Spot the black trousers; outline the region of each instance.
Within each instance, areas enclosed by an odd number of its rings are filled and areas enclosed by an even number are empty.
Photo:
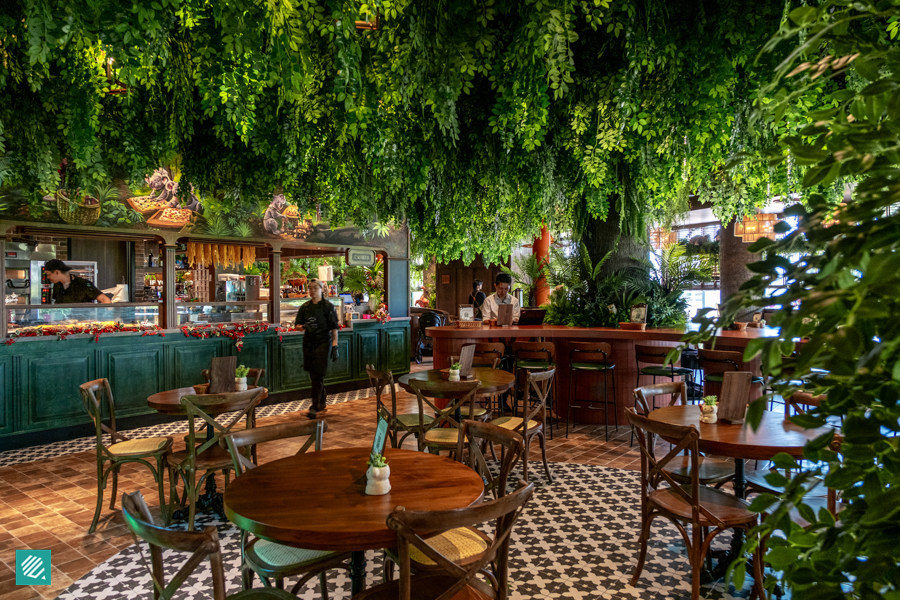
[[[312,408],[316,410],[322,410],[326,405],[326,393],[324,381],[327,371],[330,349],[330,342],[325,342],[308,348],[304,346],[304,368],[309,374],[311,379],[312,393]]]

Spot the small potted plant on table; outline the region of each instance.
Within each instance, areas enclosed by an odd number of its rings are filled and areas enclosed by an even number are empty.
[[[703,397],[703,403],[701,406],[701,413],[700,422],[703,423],[712,424],[717,422],[717,396],[713,395]]]
[[[457,362],[452,364],[449,370],[449,381],[460,381],[460,372],[461,366],[459,362]]]
[[[366,495],[386,495],[391,489],[391,485],[389,481],[390,469],[384,456],[381,454],[372,452],[367,463],[369,467],[367,471],[367,483],[365,491]]]
[[[235,391],[244,391],[248,389],[247,380],[247,376],[249,372],[249,368],[245,367],[244,365],[240,365],[240,366],[236,368],[235,375]]]

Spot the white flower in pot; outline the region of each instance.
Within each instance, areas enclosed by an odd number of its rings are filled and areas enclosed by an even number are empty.
[[[248,389],[247,376],[249,372],[249,368],[245,367],[244,365],[240,365],[240,366],[236,368],[235,375],[235,391],[244,391]]]
[[[703,403],[701,406],[701,413],[700,422],[702,423],[713,424],[717,422],[717,396],[713,395],[703,397]]]
[[[366,495],[386,495],[391,489],[391,485],[389,480],[390,472],[390,468],[382,454],[372,453],[367,463],[369,467],[367,471],[367,483],[365,491]]]
[[[457,362],[452,364],[449,370],[449,381],[460,381],[460,370],[461,366],[459,362]]]

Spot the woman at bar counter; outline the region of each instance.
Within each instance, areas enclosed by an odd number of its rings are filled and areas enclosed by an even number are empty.
[[[338,321],[334,306],[323,297],[322,283],[316,279],[309,279],[308,286],[310,300],[299,308],[295,322],[295,327],[301,327],[304,332],[303,343],[303,352],[304,368],[309,374],[311,379],[312,405],[307,415],[314,419],[318,414],[327,410],[324,380],[327,370],[329,354],[332,361],[337,361],[339,357],[338,348]]]
[[[51,297],[54,304],[75,303],[87,303],[95,300],[101,303],[110,303],[110,299],[89,281],[81,277],[70,274],[71,268],[59,259],[52,259],[45,263],[44,270],[49,280],[53,284]]]

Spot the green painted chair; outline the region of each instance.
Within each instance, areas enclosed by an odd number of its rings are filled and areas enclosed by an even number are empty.
[[[155,524],[140,492],[122,495],[124,521],[134,537],[141,559],[151,573],[153,600],[169,600],[175,596],[179,588],[205,559],[209,559],[211,568],[213,600],[296,600],[296,596],[290,594],[283,590],[265,588],[242,591],[226,597],[225,590],[224,565],[217,530],[214,526],[208,526],[202,531],[177,531],[164,528]],[[165,581],[163,556],[164,549],[191,554],[166,585]],[[139,537],[148,543],[152,561],[148,564],[138,541]]]
[[[188,504],[188,529],[193,532],[197,501],[203,482],[219,471],[224,471],[226,487],[232,464],[231,456],[224,446],[224,436],[229,434],[237,423],[246,416],[253,426],[253,412],[266,389],[259,387],[243,391],[218,394],[188,395],[181,398],[181,404],[188,417],[189,431],[185,450],[173,453],[168,456],[170,480],[170,510],[174,511],[177,500],[177,477],[180,476],[184,484],[185,496],[184,502]],[[197,439],[197,425],[201,422],[206,422],[206,440]],[[213,415],[234,413],[224,426],[217,422]],[[202,474],[197,480],[198,473]]]
[[[615,395],[615,364],[609,360],[613,349],[609,343],[601,342],[570,342],[570,349],[569,400],[566,424],[566,438],[569,431],[569,421],[573,421],[573,410],[602,410],[604,414],[605,436],[608,442],[609,408],[611,403],[613,408],[616,431],[618,431],[618,407]],[[579,373],[595,373],[604,375],[602,400],[598,395],[585,399],[576,399],[576,383]],[[610,401],[609,392],[610,383],[613,389],[612,401]]]
[[[332,569],[349,569],[350,552],[340,553],[297,548],[250,536],[246,531],[241,530],[242,569],[242,584],[245,591],[252,588],[254,573],[259,576],[266,588],[272,588],[270,580],[274,578],[276,589],[283,589],[285,577],[301,576],[290,592],[296,595],[311,578],[318,576],[323,599],[328,597],[325,571]],[[303,454],[311,448],[320,452],[327,424],[324,420],[291,422],[234,432],[223,437],[231,455],[236,477],[256,467],[255,462],[250,460],[249,449],[265,443],[301,437],[308,437],[296,454]]]
[[[85,383],[79,386],[83,404],[95,425],[96,437],[98,491],[96,510],[88,533],[95,531],[103,505],[103,493],[110,475],[112,475],[112,489],[110,509],[114,509],[117,492],[117,480],[119,471],[122,465],[128,463],[137,463],[145,465],[150,469],[158,486],[161,510],[164,520],[167,519],[164,485],[163,468],[173,445],[173,439],[169,437],[158,437],[133,440],[116,431],[115,404],[108,379],[102,378]],[[109,426],[103,422],[104,408],[109,418]],[[104,434],[110,435],[110,445],[104,442]],[[156,465],[151,464],[150,460],[155,461]]]
[[[398,414],[396,393],[392,371],[379,371],[369,363],[366,368],[370,383],[375,390],[376,402],[376,416],[385,419],[389,425],[389,438],[392,448],[400,448],[408,436],[413,435],[417,438],[422,434],[424,427],[429,425],[434,421],[434,417],[423,414],[420,427],[419,414],[408,413]],[[389,408],[384,401],[383,396],[385,390],[390,390],[391,403]]]

